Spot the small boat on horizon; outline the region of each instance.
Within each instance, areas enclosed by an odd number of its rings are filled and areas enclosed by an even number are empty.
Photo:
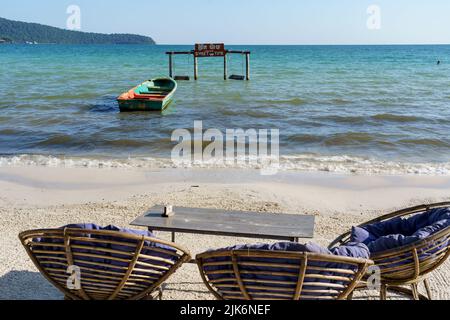
[[[174,94],[177,89],[177,82],[171,78],[154,78],[156,79],[149,80],[135,87],[119,96],[117,100],[118,101],[121,112],[144,111],[163,111],[171,102]]]

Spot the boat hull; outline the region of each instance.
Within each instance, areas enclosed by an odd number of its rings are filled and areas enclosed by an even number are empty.
[[[147,81],[123,94],[117,99],[119,106],[121,112],[146,111],[162,111],[169,106],[172,101],[175,92],[177,88],[177,84],[172,78],[158,78]]]
[[[172,101],[172,99],[168,99],[163,101],[156,101],[142,100],[134,99],[132,100],[118,100],[119,106],[121,112],[147,111],[162,111],[167,108]]]

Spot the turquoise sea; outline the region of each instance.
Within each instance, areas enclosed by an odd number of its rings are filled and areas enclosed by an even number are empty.
[[[174,143],[169,140],[173,130],[181,128],[192,129],[195,120],[203,120],[204,128],[280,129],[280,147],[282,168],[289,169],[340,172],[450,174],[450,46],[227,46],[227,49],[251,49],[251,81],[223,81],[223,63],[221,58],[200,59],[199,81],[180,82],[173,104],[164,113],[120,113],[115,99],[121,93],[149,78],[168,75],[167,50],[191,50],[192,46],[136,46],[130,45],[98,46],[24,45],[0,45],[0,166],[26,163],[46,165],[123,166],[167,166]],[[176,75],[193,75],[193,59],[180,56],[175,59]],[[243,60],[237,55],[230,60],[230,74],[243,74]]]

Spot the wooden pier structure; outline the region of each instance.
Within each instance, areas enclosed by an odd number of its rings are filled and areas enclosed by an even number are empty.
[[[181,55],[186,55],[193,56],[194,66],[194,80],[198,80],[198,58],[217,57],[223,57],[224,72],[223,74],[224,80],[230,79],[235,80],[250,80],[250,51],[230,50],[226,50],[224,44],[196,44],[194,50],[186,51],[169,51],[165,53],[169,56],[169,76],[177,80],[190,80],[190,76],[180,76],[174,74],[174,56]],[[228,63],[227,56],[230,54],[239,54],[245,56],[245,75],[232,75],[228,78]]]

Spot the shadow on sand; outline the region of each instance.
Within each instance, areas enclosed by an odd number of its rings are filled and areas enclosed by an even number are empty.
[[[42,276],[38,272],[20,271],[11,271],[0,278],[0,300],[61,300],[65,297]]]

